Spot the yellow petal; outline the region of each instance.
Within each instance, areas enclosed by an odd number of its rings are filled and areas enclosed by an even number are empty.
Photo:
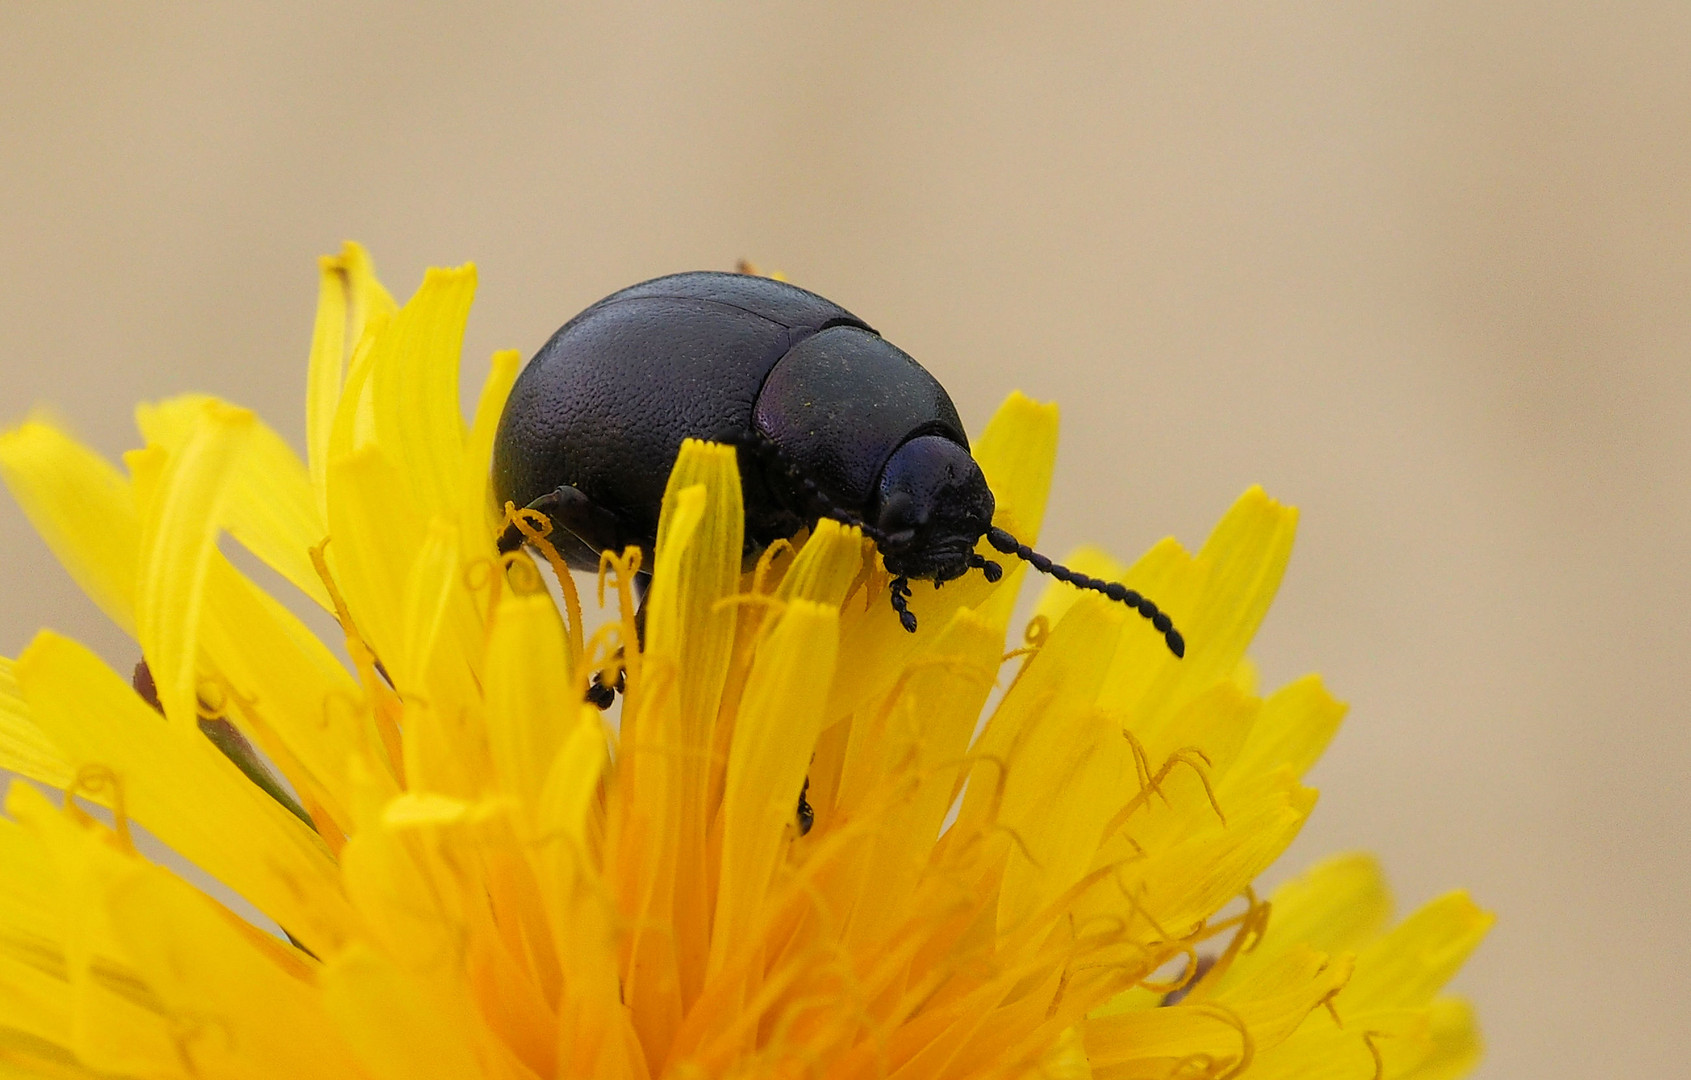
[[[1187,650],[1183,660],[1171,656],[1161,636],[1141,626],[1138,633],[1124,633],[1101,701],[1131,717],[1130,726],[1148,748],[1175,742],[1163,734],[1173,717],[1194,697],[1216,683],[1231,678],[1276,591],[1291,551],[1297,512],[1270,499],[1258,488],[1250,489],[1234,504],[1196,557],[1188,556],[1173,540],[1160,543],[1130,568],[1123,579],[1168,612],[1185,637]]]
[[[1026,544],[1035,545],[1039,534],[1050,489],[1057,449],[1059,411],[1055,403],[1039,403],[1017,391],[1010,395],[992,417],[971,450],[987,478],[998,506],[994,521]]]
[[[356,630],[384,664],[403,655],[406,632],[403,603],[419,540],[426,534],[429,521],[406,496],[399,468],[377,447],[371,446],[332,461],[328,473],[328,512],[332,541],[328,550],[337,583],[349,608]]]
[[[858,528],[825,518],[818,521],[815,530],[807,540],[778,586],[776,596],[783,600],[798,598],[808,599],[837,609],[843,604],[861,569],[864,541]]]
[[[478,697],[477,675],[482,661],[483,625],[470,595],[457,526],[451,519],[436,517],[422,534],[413,538],[416,549],[404,591],[401,624],[404,633],[399,651],[391,656],[391,673],[400,692],[439,704],[471,702]]]
[[[114,622],[132,635],[136,633],[135,604],[140,527],[134,494],[128,481],[116,468],[45,420],[36,418],[0,435],[0,475],[25,513],[74,580]]]
[[[88,786],[114,782],[127,813],[176,850],[237,891],[322,955],[343,938],[350,914],[340,897],[335,867],[320,841],[300,821],[249,781],[193,727],[182,728],[162,722],[121,679],[83,646],[43,631],[16,662],[18,684],[40,728],[58,745]]]
[[[473,265],[454,270],[430,269],[416,294],[372,341],[367,385],[373,439],[400,468],[406,495],[424,518],[439,515],[455,521],[462,502],[457,495],[464,473],[464,423],[458,400],[458,371],[463,334],[477,279]]]
[[[1444,999],[1423,1008],[1391,1010],[1354,1019],[1343,1011],[1343,991],[1334,1000],[1344,1025],[1320,1013],[1312,1014],[1295,1035],[1259,1056],[1249,1074],[1274,1080],[1370,1080],[1382,1076],[1395,1080],[1452,1080],[1467,1073],[1478,1060],[1482,1048],[1471,1012],[1463,1002]]]
[[[720,972],[734,957],[729,947],[750,941],[777,865],[793,833],[795,809],[832,677],[838,640],[838,612],[808,601],[794,599],[759,649],[740,712],[728,763],[723,808],[723,833],[720,884],[711,941],[710,972]]]
[[[1223,792],[1252,783],[1252,778],[1272,775],[1276,770],[1284,768],[1301,777],[1317,760],[1337,730],[1348,708],[1330,695],[1318,675],[1309,675],[1295,681],[1275,692],[1265,701],[1245,744],[1220,782]]]
[[[340,255],[320,258],[320,295],[309,360],[307,396],[307,441],[311,478],[317,492],[319,513],[326,518],[326,485],[330,438],[341,394],[344,374],[353,352],[372,324],[383,325],[397,312],[397,305],[377,280],[367,253],[361,246],[348,241]]]
[[[227,483],[235,457],[243,451],[254,422],[250,412],[208,402],[199,415],[192,434],[171,454],[157,491],[143,508],[140,587],[137,596],[138,635],[166,714],[176,724],[192,728],[199,717],[196,703],[199,632],[208,567],[215,555],[219,524],[228,493]]]
[[[647,679],[674,679],[685,673],[676,687],[680,697],[676,748],[708,748],[708,727],[715,714],[729,658],[737,612],[724,602],[738,590],[743,552],[743,514],[736,452],[730,447],[689,440],[683,444],[664,496],[665,522],[660,524],[651,592],[647,602],[644,660]],[[699,491],[698,523],[684,540],[665,526],[686,491]]]
[[[112,883],[135,869],[140,861],[130,852],[119,852],[106,831],[86,819],[76,821],[27,784],[13,784],[7,795],[6,810],[21,826],[37,856],[30,869],[48,880],[31,883],[41,899],[51,896],[56,905],[54,927],[36,923],[37,934],[25,940],[0,932],[0,977],[7,996],[17,996],[4,1013],[8,1026],[17,1025],[36,1038],[64,1049],[79,1063],[103,1074],[170,1075],[180,1060],[181,1040],[171,1036],[183,1026],[134,971],[113,928],[104,895]],[[21,1051],[25,1060],[36,1055],[51,1059],[51,1047],[0,1038],[0,1053]]]
[[[844,787],[831,807],[819,791],[813,800],[819,816],[852,815],[892,796],[889,826],[877,830],[873,844],[862,857],[852,906],[841,914],[849,916],[845,938],[848,946],[870,951],[908,917],[965,767],[963,758],[998,668],[1001,627],[966,609],[957,612],[934,646],[935,663],[910,671],[896,702],[877,712],[885,724],[854,723],[847,755]]]
[[[999,821],[1020,839],[1006,866],[999,908],[999,930],[1004,934],[1020,928],[1091,870],[1105,823],[1115,809],[1115,793],[1131,791],[1135,776],[1132,754],[1109,715],[1087,708],[1080,700],[1057,698],[1044,711],[1036,736],[1025,740],[1010,757]]]
[[[4,1028],[54,1045],[48,1048],[64,1054],[73,1037],[72,1003],[66,957],[65,898],[62,877],[51,855],[40,839],[12,820],[0,819],[0,1016],[5,1016]],[[0,1061],[9,1048],[6,1035],[0,1033]],[[36,799],[45,802],[45,797],[31,790]]]
[[[568,741],[556,758],[540,799],[536,828],[546,857],[539,872],[559,956],[568,958],[569,973],[558,1006],[558,1044],[556,1056],[561,1074],[587,1077],[644,1075],[645,1060],[622,1002],[623,989],[618,958],[620,922],[603,881],[592,868],[589,833],[591,806],[607,764],[607,743],[596,708],[584,704]]]
[[[316,802],[343,830],[351,824],[356,797],[348,768],[355,755],[376,762],[384,755],[358,686],[323,643],[280,603],[242,575],[221,554],[212,553],[205,586],[205,610],[199,629],[204,664],[223,680],[229,693],[228,717],[276,763],[298,792]]]
[[[61,789],[70,785],[73,770],[61,751],[35,724],[17,686],[13,661],[0,656],[0,768]]]
[[[274,454],[253,453],[254,445],[281,444],[243,412],[209,399],[181,398],[142,413],[143,427],[155,444],[133,459],[147,497],[143,500],[148,573],[143,642],[168,715],[192,724],[203,666],[208,667],[234,692],[231,718],[276,761],[298,789],[344,826],[350,813],[345,771],[349,753],[373,751],[372,731],[358,714],[356,687],[325,648],[288,611],[233,568],[215,547],[219,523],[232,518],[262,531],[263,513],[242,511],[265,502],[264,474],[272,469]],[[298,519],[315,519],[301,471],[297,487]]]
[[[1391,915],[1391,896],[1374,857],[1359,854],[1332,858],[1279,887],[1271,896],[1271,915],[1266,935],[1255,948],[1238,956],[1222,981],[1223,986],[1237,984],[1281,952],[1304,945],[1331,954],[1354,952],[1377,936]]]
[[[1476,1065],[1483,1053],[1483,1045],[1472,1009],[1466,1002],[1452,999],[1441,999],[1433,1002],[1429,1009],[1431,1047],[1425,1057],[1410,1068],[1390,1074],[1408,1080],[1452,1080],[1465,1075]]]
[[[241,544],[325,609],[333,608],[308,554],[328,534],[306,468],[291,448],[271,427],[254,418],[240,452],[231,463],[220,523]],[[180,451],[198,429],[208,409],[232,408],[206,395],[186,395],[137,408],[137,424],[148,444],[162,446],[174,453]]]
[[[1048,718],[1088,728],[1098,720],[1089,707],[1111,659],[1124,618],[1122,609],[1094,596],[1076,605],[1014,681],[975,744],[971,756],[979,762],[971,770],[969,787],[958,821],[964,827],[981,828],[993,820],[1016,832],[1026,823],[1037,827],[1049,809],[1051,794],[1093,751],[1097,743],[1071,744],[1059,738],[1045,738],[1037,726]],[[1031,896],[1021,902],[1006,899],[1003,911],[1025,912],[1037,904]],[[1095,843],[1099,834],[1095,828],[1088,839]],[[1123,742],[1112,729],[1115,742]],[[1034,860],[1043,863],[1043,852]],[[1028,885],[1038,887],[1031,876]]]
[[[590,805],[607,762],[606,738],[596,707],[577,704],[575,720],[561,746],[550,760],[550,766],[536,802],[535,814],[538,834],[547,842],[560,841],[568,843],[573,849],[562,857],[573,860],[586,854]]]
[[[401,796],[387,803],[379,820],[352,835],[341,854],[340,865],[346,896],[363,916],[369,939],[389,955],[403,960],[409,971],[448,980],[458,966],[465,923],[463,888],[449,876],[437,883],[427,851],[434,838],[421,833],[417,826],[468,815],[469,803],[441,795]]]
[[[1171,932],[1192,926],[1239,894],[1282,853],[1301,828],[1315,802],[1315,791],[1297,786],[1287,776],[1282,788],[1265,792],[1256,802],[1230,809],[1226,826],[1216,825],[1205,832],[1153,852],[1143,859],[1127,861],[1115,875],[1120,887],[1128,895],[1139,896],[1141,907]]]
[[[1341,1000],[1341,1016],[1385,1008],[1423,1006],[1452,977],[1490,929],[1496,917],[1478,907],[1464,892],[1452,892],[1424,906],[1358,955],[1357,978]]]
[[[154,867],[138,865],[104,897],[113,923],[138,973],[179,1022],[189,1018],[218,1032],[218,1037],[188,1043],[188,1055],[207,1075],[251,1067],[249,1063],[260,1063],[280,1076],[352,1076],[349,1050],[330,1021],[312,976],[313,963],[281,942],[262,950],[251,934],[242,932],[193,887]],[[292,963],[284,962],[285,950],[293,955]]]
[[[490,554],[503,517],[502,508],[494,506],[490,483],[492,454],[498,425],[506,399],[521,367],[521,353],[509,350],[494,353],[489,373],[480,393],[464,452],[464,473],[461,481],[460,510],[463,530],[463,550],[474,555]]]
[[[1117,738],[1118,743],[1136,740],[1122,750],[1143,757],[1134,762],[1124,789],[1134,794],[1132,800],[1109,820],[1122,840],[1105,848],[1109,858],[1127,858],[1130,853],[1157,852],[1191,837],[1231,823],[1236,812],[1285,787],[1288,775],[1278,771],[1254,778],[1252,788],[1224,789],[1214,778],[1225,775],[1257,719],[1262,703],[1242,692],[1234,682],[1224,680],[1193,700],[1173,721],[1162,744],[1147,746],[1130,730]],[[1130,620],[1124,632],[1131,633],[1134,628]]]
[[[489,752],[498,775],[500,789],[517,799],[526,815],[533,816],[553,763],[579,716],[581,690],[576,685],[572,658],[563,624],[549,596],[543,591],[526,595],[511,593],[502,599],[488,644],[485,677]]]
[[[484,1064],[463,1011],[417,983],[376,952],[357,945],[328,966],[323,975],[324,1003],[366,1071],[378,1080],[414,1080],[423,1076],[476,1077],[500,1073],[483,1071]]]
[[[1282,959],[1261,985],[1262,993],[1221,1003],[1202,1003],[1136,1011],[1087,1021],[1083,1034],[1096,1080],[1159,1074],[1145,1071],[1161,1065],[1160,1074],[1165,1075],[1180,1062],[1200,1056],[1235,1067],[1253,1055],[1275,1046],[1296,1031],[1307,1015],[1346,983],[1351,974],[1349,961],[1330,959],[1309,949]]]
[[[652,589],[647,601],[646,643],[624,707],[623,746],[633,789],[628,815],[642,820],[670,850],[659,861],[640,856],[647,863],[621,884],[625,912],[669,911],[675,929],[667,942],[648,935],[638,935],[632,967],[648,972],[634,977],[629,999],[639,1025],[654,1033],[672,1027],[682,996],[698,992],[708,960],[710,913],[694,900],[707,888],[706,833],[709,824],[701,810],[711,783],[712,728],[732,653],[737,612],[730,599],[738,589],[742,556],[743,513],[736,454],[732,448],[689,440],[683,444],[665,496],[665,518],[659,529]],[[655,1034],[643,1040],[650,1046],[668,1042]],[[639,844],[621,849],[633,858]]]

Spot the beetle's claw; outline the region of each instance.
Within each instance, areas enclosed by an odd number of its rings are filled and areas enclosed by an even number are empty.
[[[615,702],[615,691],[596,677],[587,690],[583,700],[592,704],[602,711],[608,710]]]
[[[797,831],[799,836],[807,835],[814,825],[814,809],[808,802],[807,797],[809,782],[809,777],[807,776],[800,794],[796,810],[796,819]]]
[[[596,672],[584,696],[584,700],[594,705],[602,711],[608,710],[615,701],[617,695],[626,689],[626,669],[619,668],[614,683],[606,683],[603,672]]]

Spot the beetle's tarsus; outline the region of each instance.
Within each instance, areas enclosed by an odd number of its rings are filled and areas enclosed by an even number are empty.
[[[901,625],[907,632],[914,633],[918,625],[917,616],[908,610],[907,602],[911,594],[908,578],[903,575],[892,580],[889,584],[889,596],[891,605],[899,617]]]
[[[602,711],[608,710],[615,702],[616,694],[614,689],[595,676],[594,680],[589,686],[584,697],[585,701],[592,704]]]
[[[807,835],[814,825],[814,811],[807,799],[809,783],[809,777],[807,776],[802,787],[796,810],[796,823],[798,835],[802,836]]]
[[[603,671],[596,672],[584,696],[584,700],[593,704],[602,711],[608,710],[615,701],[617,695],[624,692],[626,688],[626,668],[618,667],[614,683],[606,683]]]

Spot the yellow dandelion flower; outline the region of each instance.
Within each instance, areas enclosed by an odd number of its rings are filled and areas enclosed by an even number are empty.
[[[608,556],[601,584],[616,617],[590,637],[567,573],[561,612],[528,554],[499,557],[487,478],[494,427],[519,359],[500,353],[467,427],[457,399],[459,353],[475,272],[433,271],[403,308],[378,283],[361,249],[326,260],[310,365],[307,461],[249,412],[206,397],[181,397],[138,410],[143,445],[116,468],[39,418],[0,436],[0,474],[72,575],[138,643],[154,685],[153,703],[81,645],[48,631],[0,669],[0,765],[68,796],[14,782],[0,824],[0,1075],[64,1077],[1093,1077],[1454,1077],[1478,1056],[1470,1013],[1438,991],[1483,934],[1490,918],[1457,893],[1391,927],[1384,884],[1367,859],[1338,859],[1262,899],[1251,889],[1310,813],[1315,793],[1299,784],[1344,712],[1314,676],[1260,695],[1244,652],[1274,593],[1290,550],[1296,514],[1254,489],[1241,498],[1196,555],[1167,540],[1128,568],[1083,551],[1085,570],[1138,587],[1178,614],[1190,651],[1178,661],[1122,607],[1055,586],[1012,648],[1005,645],[1020,568],[993,585],[977,574],[921,596],[922,634],[905,634],[890,615],[870,544],[832,521],[741,574],[741,494],[732,450],[689,442],[668,481],[643,648],[632,629],[631,556]],[[975,446],[1006,528],[1033,540],[1055,459],[1056,411],[1017,395],[1003,405]],[[219,550],[225,532],[340,622],[349,663]],[[246,918],[145,855],[144,830],[286,932]],[[621,648],[627,690],[615,732],[582,695]],[[794,805],[806,781],[816,827],[800,835]]]

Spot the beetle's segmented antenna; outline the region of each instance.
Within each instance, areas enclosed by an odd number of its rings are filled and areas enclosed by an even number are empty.
[[[1033,566],[1037,570],[1079,588],[1097,592],[1136,610],[1163,634],[1168,647],[1177,658],[1183,657],[1185,652],[1184,638],[1174,627],[1171,618],[1149,599],[1119,583],[1109,582],[1080,573],[1053,561],[1032,549],[1001,528],[993,527],[986,532],[986,539],[994,549],[1007,555],[1014,555]]]

